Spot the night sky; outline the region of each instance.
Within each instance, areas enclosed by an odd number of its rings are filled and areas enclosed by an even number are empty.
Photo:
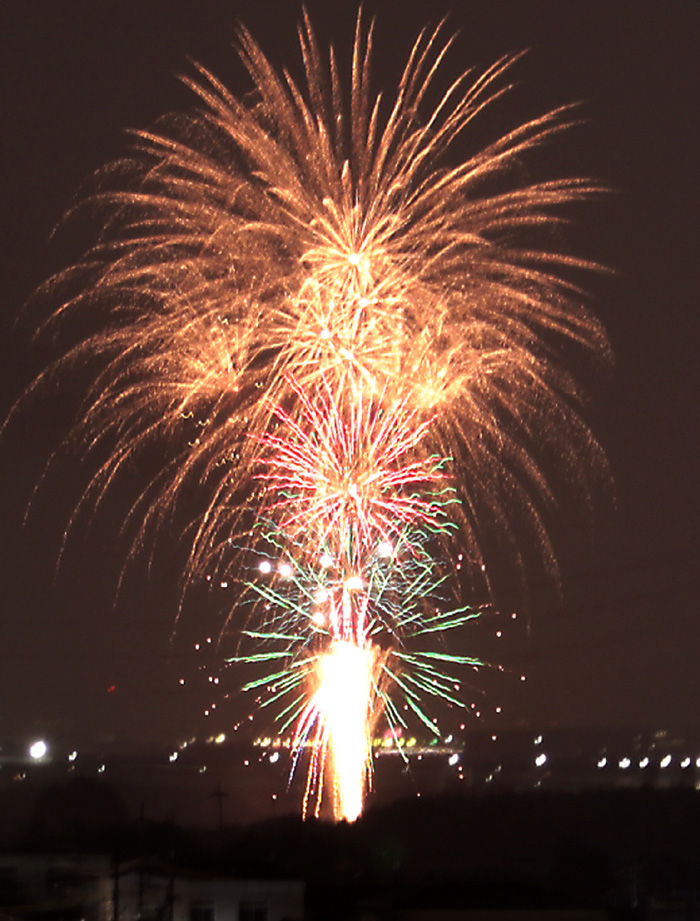
[[[554,531],[562,570],[562,599],[534,573],[528,601],[502,609],[504,637],[496,644],[494,619],[474,632],[474,651],[508,668],[476,680],[486,724],[542,729],[554,726],[691,731],[700,705],[700,623],[698,571],[698,318],[697,257],[698,147],[697,104],[700,10],[698,4],[481,0],[471,2],[373,0],[364,9],[377,15],[375,85],[389,90],[418,30],[448,14],[449,30],[460,32],[444,73],[453,77],[470,64],[482,69],[504,53],[530,49],[516,70],[520,83],[494,116],[494,133],[562,103],[580,102],[584,124],[532,160],[549,176],[588,175],[603,180],[615,193],[576,212],[577,224],[566,237],[572,250],[614,270],[589,279],[590,303],[609,331],[616,367],[587,383],[594,400],[593,427],[609,456],[614,485],[600,492],[587,522],[564,495]],[[39,733],[72,745],[167,743],[204,730],[203,707],[217,698],[198,664],[217,661],[213,643],[196,653],[193,643],[217,636],[223,602],[208,592],[191,599],[174,634],[181,550],[166,534],[150,575],[144,562],[133,567],[115,601],[116,583],[128,544],[117,533],[130,486],[116,491],[92,525],[78,523],[56,574],[61,534],[90,474],[75,455],[58,467],[38,493],[25,527],[22,521],[33,487],[76,410],[79,386],[67,386],[28,405],[0,442],[0,485],[3,588],[0,621],[0,746],[17,745]],[[3,170],[1,416],[53,354],[48,342],[33,350],[28,341],[37,316],[19,309],[41,280],[78,257],[84,241],[66,232],[48,239],[84,178],[128,149],[127,128],[148,128],[160,114],[189,108],[192,95],[175,77],[197,59],[240,94],[250,87],[230,45],[237,18],[248,26],[275,63],[299,71],[295,29],[301,6],[264,0],[4,0],[0,14]],[[356,14],[355,3],[312,0],[306,4],[324,45],[330,37],[347,56]],[[251,706],[234,693],[241,676],[228,672],[224,680],[232,700],[221,702],[212,724],[225,729]]]

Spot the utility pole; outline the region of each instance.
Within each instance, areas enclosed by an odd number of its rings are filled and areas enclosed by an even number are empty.
[[[218,811],[219,831],[223,832],[223,798],[228,795],[222,790],[220,783],[217,783],[216,790],[209,797],[218,799]]]
[[[119,853],[117,847],[115,849],[113,860],[113,891],[112,900],[113,904],[112,921],[119,921],[120,906],[119,905],[119,874],[120,870],[119,859]]]
[[[144,883],[143,871],[144,859],[144,836],[145,814],[145,802],[142,800],[140,804],[139,827],[138,889],[137,892],[137,918],[140,920],[143,914],[143,905]]]

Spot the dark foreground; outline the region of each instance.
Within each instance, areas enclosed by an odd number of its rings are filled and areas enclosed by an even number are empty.
[[[305,915],[309,920],[475,918],[477,909],[501,910],[488,917],[538,917],[547,910],[547,917],[698,918],[696,906],[700,869],[700,794],[693,789],[603,791],[577,794],[538,792],[412,799],[370,809],[355,825],[300,820],[286,815],[247,826],[225,826],[217,830],[195,829],[127,814],[118,790],[102,781],[77,778],[49,789],[38,799],[30,822],[16,834],[5,855],[34,853],[103,854],[111,867],[133,865],[166,868],[249,879],[295,879],[305,882]],[[49,916],[16,905],[18,895],[0,872],[0,916],[41,918]]]

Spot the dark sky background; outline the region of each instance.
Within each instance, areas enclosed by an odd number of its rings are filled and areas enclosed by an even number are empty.
[[[535,158],[547,175],[592,175],[617,191],[579,214],[570,245],[576,252],[608,265],[615,274],[590,278],[591,303],[609,331],[615,356],[615,371],[594,385],[594,427],[611,460],[615,506],[601,493],[589,525],[574,518],[565,498],[556,533],[563,577],[561,603],[533,577],[531,607],[513,622],[503,610],[504,637],[495,644],[493,620],[474,633],[474,650],[511,670],[477,679],[486,725],[692,730],[700,707],[700,623],[698,571],[698,465],[697,112],[699,5],[691,2],[646,3],[480,0],[473,2],[375,0],[364,8],[377,14],[375,85],[389,90],[420,27],[449,13],[449,28],[460,33],[444,73],[454,76],[471,64],[482,68],[504,53],[531,49],[516,71],[522,83],[493,117],[495,132],[555,105],[580,101],[586,124]],[[197,664],[217,662],[213,644],[196,653],[192,643],[216,636],[223,601],[207,594],[192,599],[172,640],[177,601],[175,585],[181,555],[166,537],[152,573],[137,565],[115,603],[115,585],[126,547],[117,533],[123,499],[119,490],[91,528],[77,527],[56,577],[54,572],[62,531],[89,475],[76,455],[56,471],[40,491],[26,526],[21,521],[35,482],[75,410],[77,390],[69,385],[26,409],[0,442],[0,524],[3,582],[0,603],[0,746],[15,746],[40,732],[68,747],[117,741],[127,747],[183,738],[208,726],[201,710],[218,696],[220,707],[209,723],[225,729],[250,706],[233,693],[240,677],[229,672],[215,690]],[[79,256],[79,243],[68,234],[48,239],[83,178],[127,149],[126,128],[150,126],[161,113],[189,108],[190,92],[176,80],[190,58],[200,61],[240,93],[249,86],[230,46],[234,22],[240,17],[279,66],[299,67],[295,30],[301,7],[269,0],[4,0],[0,14],[2,126],[2,327],[2,416],[51,353],[28,347],[33,318],[15,324],[23,301],[44,278]],[[349,48],[356,14],[355,3],[311,0],[307,5],[322,40]]]

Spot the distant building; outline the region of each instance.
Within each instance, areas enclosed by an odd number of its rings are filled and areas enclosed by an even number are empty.
[[[111,867],[109,858],[103,855],[3,854],[0,858],[0,912],[18,918],[46,919],[52,921],[112,921],[107,914],[109,900]]]
[[[30,918],[34,921],[301,921],[304,915],[304,883],[297,880],[260,879],[254,880],[195,873],[153,861],[133,861],[116,866],[105,856],[32,855],[0,855],[0,912],[13,918]]]

